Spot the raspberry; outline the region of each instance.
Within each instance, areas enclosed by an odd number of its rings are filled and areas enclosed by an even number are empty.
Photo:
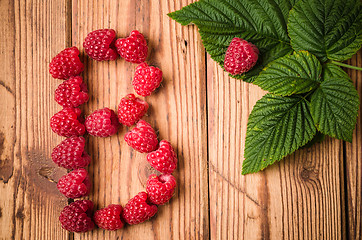
[[[85,127],[82,123],[84,120],[80,117],[81,111],[80,109],[76,108],[64,108],[64,109],[55,114],[51,119],[50,122],[51,127],[53,131],[54,132],[61,136],[68,137],[75,136],[79,136],[83,135],[85,131]]]
[[[101,137],[107,137],[116,134],[118,130],[119,125],[117,117],[114,111],[108,108],[103,108],[105,109],[101,109],[97,110],[87,117],[85,123],[86,128],[89,134],[94,136]]]
[[[64,107],[77,107],[86,102],[87,102],[89,98],[88,93],[87,87],[83,82],[83,81],[82,77],[78,76],[74,77],[72,77],[67,80],[58,86],[58,87],[55,91],[55,101],[59,104]]]
[[[123,125],[130,126],[134,124],[140,119],[142,118],[147,111],[149,107],[149,105],[144,101],[138,98],[133,94],[128,94],[126,97],[122,98],[120,103],[118,107],[118,116],[119,122],[123,124]]]
[[[62,228],[68,231],[73,232],[86,232],[93,229],[94,228],[94,224],[91,217],[92,215],[93,205],[92,201],[88,200],[78,200],[65,207],[64,208],[61,213],[59,217],[59,221],[61,222]]]
[[[82,169],[76,169],[60,178],[57,184],[57,186],[58,190],[68,198],[73,198],[71,199],[82,197],[88,195],[90,190],[91,185],[89,179],[88,172],[84,169],[80,168]]]
[[[161,82],[162,82],[162,72],[159,68],[151,66],[150,65],[149,67],[147,63],[141,63],[136,69],[135,76],[132,82],[134,89],[138,95],[145,96],[149,96],[155,89],[159,87]]]
[[[114,45],[116,34],[116,32],[112,29],[98,29],[100,30],[96,30],[89,33],[88,34],[84,41],[83,46],[88,56],[93,59],[98,61],[111,60],[115,60],[117,57],[117,51]]]
[[[176,180],[173,176],[169,174],[165,174],[158,176],[154,174],[149,176],[147,183],[147,187],[146,188],[150,202],[157,205],[162,205],[166,203],[170,200],[173,195],[176,185]]]
[[[130,62],[135,63],[139,63],[144,62],[147,56],[148,50],[147,42],[142,34],[135,30],[130,33],[129,37],[121,39],[117,39],[115,44],[117,49],[118,54],[127,61]]]
[[[128,144],[130,146],[134,149],[142,153],[148,153],[156,149],[158,144],[157,136],[154,130],[151,126],[150,124],[143,120],[140,120],[134,128],[125,135],[125,140]]]
[[[171,173],[176,169],[177,165],[177,157],[171,145],[168,141],[164,140],[163,139],[160,143],[159,148],[155,151],[152,152],[147,155],[147,160],[153,168],[160,172],[167,174]]]
[[[84,149],[85,145],[85,139],[82,137],[73,137],[66,139],[54,148],[51,156],[53,161],[59,166],[68,169],[74,169],[86,167],[90,162],[90,156],[86,153]]]
[[[125,221],[129,224],[132,225],[141,223],[149,219],[156,214],[157,210],[157,206],[153,205],[148,202],[148,197],[146,192],[141,192],[133,198],[128,201],[123,210],[122,216]]]
[[[231,42],[226,52],[224,63],[225,70],[233,75],[240,74],[247,72],[254,67],[258,59],[259,50],[256,46],[242,39],[238,38],[234,38]]]
[[[99,210],[95,212],[94,216],[94,220],[97,226],[104,229],[109,230],[115,230],[120,229],[122,228],[124,224],[122,220],[121,221],[122,206],[120,205],[112,204],[107,207]]]
[[[55,56],[52,60],[49,65],[49,71],[53,78],[62,79],[67,79],[70,77],[79,75],[84,69],[84,65],[83,64],[80,60],[78,54],[79,56],[79,51],[77,47],[70,47],[72,48],[67,48],[62,51]]]

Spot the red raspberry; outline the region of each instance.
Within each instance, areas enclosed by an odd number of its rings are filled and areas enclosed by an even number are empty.
[[[128,144],[130,146],[134,149],[142,153],[148,153],[156,149],[158,144],[157,136],[156,133],[149,123],[143,120],[140,120],[134,128],[125,135],[125,140]]]
[[[241,74],[247,72],[254,67],[258,59],[259,50],[256,46],[242,39],[238,38],[234,38],[231,42],[226,52],[224,63],[225,70],[233,75]]]
[[[55,56],[52,60],[49,65],[49,71],[53,78],[63,79],[67,79],[70,77],[79,75],[84,69],[84,65],[83,64],[80,60],[78,54],[79,56],[79,51],[77,47],[70,47],[72,48],[67,48],[62,51]]]
[[[97,226],[104,229],[109,230],[114,230],[121,229],[124,225],[123,221],[121,220],[122,206],[120,205],[112,204],[107,207],[99,210],[95,212],[94,216],[94,220]]]
[[[161,82],[162,82],[162,72],[159,68],[151,66],[150,65],[149,67],[147,63],[141,63],[136,69],[135,76],[132,82],[132,83],[137,94],[143,96],[147,96],[151,95],[152,92],[159,87]]]
[[[177,165],[177,157],[171,145],[168,141],[164,140],[163,139],[160,143],[159,148],[155,151],[152,152],[147,155],[147,160],[153,168],[160,172],[167,174],[171,173],[176,169]]]
[[[83,81],[82,77],[78,76],[74,77],[72,77],[67,80],[58,86],[58,87],[55,91],[55,101],[59,104],[64,107],[77,107],[86,102],[87,102],[89,98],[88,93],[87,87],[83,82]]]
[[[150,202],[157,205],[162,205],[166,203],[170,200],[173,195],[176,185],[176,178],[169,174],[165,174],[158,176],[155,174],[149,176],[147,183],[147,187],[146,188]]]
[[[135,30],[130,33],[129,37],[120,39],[117,39],[115,44],[117,49],[118,54],[127,61],[130,62],[135,63],[139,63],[144,62],[147,56],[148,50],[147,42],[142,34]]]
[[[85,145],[85,139],[82,137],[72,137],[67,139],[66,139],[54,148],[51,156],[53,161],[59,166],[68,169],[74,169],[86,167],[90,162],[90,157],[84,149]]]
[[[57,184],[57,186],[58,190],[68,198],[72,198],[72,199],[81,197],[86,196],[88,195],[90,190],[91,184],[89,180],[88,172],[84,169],[80,168],[82,169],[78,169],[74,170],[60,178]]]
[[[119,125],[117,117],[114,111],[108,108],[103,108],[105,109],[101,109],[97,110],[87,117],[85,123],[86,128],[89,134],[94,136],[101,137],[107,137],[116,134],[118,130]]]
[[[65,207],[64,208],[61,213],[59,217],[59,221],[61,222],[62,228],[68,231],[73,232],[86,232],[93,229],[94,228],[94,224],[91,217],[92,215],[93,205],[92,201],[88,200],[78,200]]]
[[[51,127],[53,131],[54,132],[61,136],[68,137],[75,136],[79,136],[83,135],[85,131],[85,126],[81,123],[85,121],[84,120],[84,119],[80,117],[81,111],[80,109],[76,108],[64,108],[64,109],[55,114],[51,119],[50,122]]]
[[[122,216],[125,221],[129,224],[132,225],[141,223],[149,219],[156,214],[157,210],[157,206],[153,205],[148,202],[148,197],[146,192],[141,192],[133,198],[128,201],[123,210]]]
[[[120,103],[118,107],[118,116],[119,122],[123,124],[123,125],[130,126],[134,124],[140,119],[142,118],[147,111],[149,107],[149,105],[144,101],[138,98],[133,94],[128,94],[126,97],[122,98]]]
[[[85,51],[89,57],[93,59],[98,61],[111,60],[115,60],[117,57],[117,51],[114,45],[116,34],[116,32],[112,29],[101,29],[90,32],[85,39],[83,45]]]

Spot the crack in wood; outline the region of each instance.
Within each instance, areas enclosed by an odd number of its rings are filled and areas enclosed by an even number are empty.
[[[58,182],[54,180],[51,176],[54,172],[54,168],[50,167],[41,167],[38,171],[39,176],[46,178],[47,180],[53,183],[57,183]]]
[[[15,96],[15,95],[11,88],[5,84],[6,83],[0,80],[0,86],[1,86],[8,92],[13,96]]]
[[[222,174],[221,174],[215,166],[210,162],[209,165],[210,170],[214,172],[219,176],[233,188],[237,190],[239,192],[243,194],[250,200],[258,206],[264,209],[258,201],[253,198],[244,190],[240,188],[240,187],[233,183]]]

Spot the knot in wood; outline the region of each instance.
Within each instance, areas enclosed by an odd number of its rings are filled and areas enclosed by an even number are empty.
[[[300,172],[300,176],[302,180],[306,181],[310,179],[311,170],[305,169],[305,168]]]

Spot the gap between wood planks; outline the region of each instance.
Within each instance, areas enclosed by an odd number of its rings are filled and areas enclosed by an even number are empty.
[[[67,18],[66,22],[67,36],[67,45],[68,47],[72,46],[72,30],[73,32],[72,25],[72,11],[73,13],[72,4],[72,0],[67,0],[66,6],[67,8],[67,15],[66,13]],[[68,235],[69,240],[74,240],[74,234],[73,232],[69,232]],[[74,203],[74,199],[68,198],[68,204],[71,204],[73,201]],[[67,171],[70,172],[70,170]]]
[[[350,230],[348,226],[349,226],[349,218],[347,213],[346,215],[346,208],[347,210],[349,209],[348,204],[348,195],[347,180],[348,182],[347,176],[348,172],[347,171],[347,159],[346,148],[346,144],[347,143],[343,142],[343,149],[342,147],[343,155],[343,165],[342,163],[343,170],[343,179],[342,177],[343,185],[343,189],[341,195],[341,208],[343,209],[342,212],[342,218],[346,221],[341,220],[342,222],[342,229],[346,230],[344,231],[346,232],[342,235],[345,236],[346,236],[346,240],[349,240],[350,238]]]
[[[207,190],[208,196],[208,223],[209,239],[211,239],[210,228],[211,228],[210,213],[210,192],[209,188],[210,184],[210,176],[209,172],[210,168],[209,153],[209,139],[210,138],[206,137],[207,147],[207,176],[208,192]],[[208,112],[209,108],[208,103],[208,83],[207,78],[208,80],[207,67],[207,53],[205,49],[205,72],[205,77],[206,85],[205,83],[206,95],[206,128],[208,133],[209,125]]]

